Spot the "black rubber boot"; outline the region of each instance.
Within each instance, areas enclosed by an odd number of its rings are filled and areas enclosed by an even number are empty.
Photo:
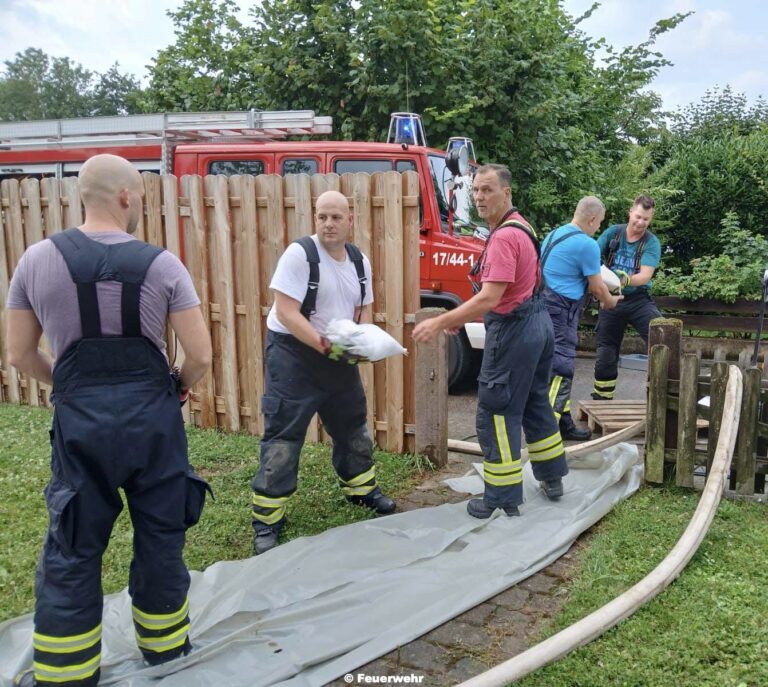
[[[287,519],[283,518],[277,522],[271,525],[267,525],[254,521],[254,553],[257,555],[264,553],[269,550],[276,547],[279,543],[279,538],[281,530]]]
[[[591,438],[592,433],[590,429],[577,427],[574,422],[570,413],[563,413],[559,421],[559,428],[562,440],[579,441],[585,441]]]
[[[486,519],[490,517],[496,509],[487,505],[483,498],[475,498],[467,502],[467,512],[472,516],[479,519]],[[510,506],[503,509],[507,516],[512,517],[521,515],[517,506]]]
[[[554,478],[556,479],[547,480],[540,482],[546,496],[551,500],[556,500],[563,496],[564,490],[562,478]]]
[[[392,513],[396,508],[396,502],[382,493],[378,486],[373,491],[368,494],[363,496],[355,495],[346,497],[348,501],[355,504],[364,506],[373,510],[378,514],[384,515]]]

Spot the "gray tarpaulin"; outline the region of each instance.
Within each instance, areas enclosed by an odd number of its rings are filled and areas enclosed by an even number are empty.
[[[565,496],[558,502],[548,502],[533,478],[529,464],[524,467],[525,502],[521,509],[524,517],[508,518],[500,513],[485,522],[468,516],[463,503],[426,508],[332,529],[316,536],[294,540],[256,558],[215,563],[203,573],[193,573],[190,600],[192,654],[162,666],[145,667],[134,642],[129,598],[126,591],[106,597],[103,624],[103,663],[101,684],[128,687],[253,687],[267,685],[305,687],[322,685],[406,643],[538,571],[565,553],[577,536],[639,487],[641,475],[636,446],[621,444],[606,450],[602,468],[595,470],[573,470],[565,479]],[[29,615],[0,624],[0,686],[9,686],[15,673],[31,664],[31,619]]]

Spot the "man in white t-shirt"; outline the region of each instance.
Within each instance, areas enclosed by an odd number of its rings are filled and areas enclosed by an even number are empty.
[[[395,510],[395,502],[383,494],[376,483],[372,441],[367,425],[366,400],[355,358],[332,346],[322,334],[332,319],[353,319],[360,322],[371,322],[372,285],[370,262],[359,250],[346,242],[353,224],[347,198],[339,192],[327,191],[317,198],[315,218],[316,232],[307,248],[297,242],[289,245],[280,259],[270,284],[276,298],[268,317],[265,362],[265,394],[262,401],[265,429],[261,444],[259,470],[252,481],[254,544],[255,553],[260,554],[276,546],[285,518],[286,502],[296,490],[300,454],[310,420],[317,411],[333,443],[332,461],[347,500],[369,507],[382,515]],[[311,284],[311,258],[317,261],[319,278]]]

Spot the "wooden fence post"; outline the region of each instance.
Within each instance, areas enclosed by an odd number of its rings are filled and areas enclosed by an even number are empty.
[[[669,358],[669,348],[662,344],[657,344],[650,349],[649,368],[649,386],[646,427],[645,466],[645,482],[662,483],[664,476],[664,464],[665,434],[667,403],[667,373]]]
[[[676,481],[677,486],[692,488],[694,484],[693,480],[695,448],[697,436],[697,398],[699,367],[699,360],[695,354],[685,354],[681,360],[677,440]]]
[[[680,381],[681,375],[682,329],[683,322],[679,319],[662,317],[651,320],[649,330],[649,351],[652,346],[659,344],[666,345],[669,349],[669,358],[667,374],[668,381]],[[665,449],[676,449],[678,445],[678,410],[671,408],[667,408],[665,435]]]
[[[447,432],[448,426],[447,399],[448,395],[447,384],[447,344],[445,335],[441,333],[431,344],[417,343],[415,347],[416,362],[415,367],[416,411],[416,453],[426,456],[435,466],[441,467],[447,464]],[[416,312],[416,324],[444,312],[443,308],[423,308]]]
[[[712,365],[711,372],[710,397],[710,415],[708,437],[707,476],[709,474],[714,457],[721,426],[725,399],[725,395],[728,377],[728,364],[723,361],[717,361]]]
[[[735,483],[736,491],[741,494],[752,494],[755,488],[755,479],[757,436],[757,423],[758,419],[761,376],[761,370],[756,367],[750,367],[744,373],[744,389],[740,419],[740,424],[735,455]]]

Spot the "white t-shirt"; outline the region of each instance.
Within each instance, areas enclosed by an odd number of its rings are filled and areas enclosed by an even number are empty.
[[[320,260],[319,269],[319,284],[315,308],[316,312],[310,317],[310,324],[323,335],[327,325],[334,319],[354,319],[354,309],[360,305],[360,286],[355,266],[346,253],[343,261],[337,261],[322,248],[317,235],[311,236],[317,246]],[[270,284],[270,289],[281,292],[302,304],[306,294],[309,277],[309,264],[304,249],[298,243],[291,243],[280,258]],[[367,279],[364,306],[373,302],[373,288],[370,263],[367,257],[363,255],[364,272]],[[268,314],[267,325],[268,329],[280,333],[291,333],[277,318],[275,304]]]

